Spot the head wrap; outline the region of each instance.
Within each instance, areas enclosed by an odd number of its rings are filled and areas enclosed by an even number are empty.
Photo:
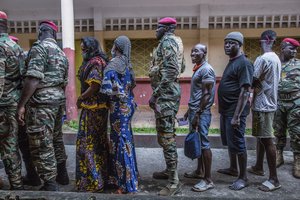
[[[93,37],[83,37],[81,40],[82,44],[83,43],[87,50],[88,56],[88,60],[96,56],[100,56],[102,58],[106,61],[108,61],[108,59],[106,55],[104,54],[98,41]]]
[[[126,65],[130,67],[131,67],[131,63],[130,59],[131,53],[131,43],[128,37],[123,35],[118,37],[117,37],[114,42],[115,47],[117,47],[117,48],[121,53],[123,55],[126,57]]]
[[[294,45],[292,46],[299,47],[300,45],[300,43],[296,40],[292,38],[285,38],[284,40],[283,38],[282,44],[286,43],[285,44],[284,46],[288,45],[289,44]]]
[[[8,18],[6,13],[2,11],[0,11],[0,19],[4,19],[7,20]]]
[[[19,40],[18,38],[13,36],[9,35],[9,38],[15,42],[17,43]]]
[[[158,23],[161,24],[166,25],[175,24],[175,26],[177,22],[175,18],[167,17],[160,19]]]
[[[238,32],[231,32],[228,34],[227,35],[224,40],[231,39],[236,41],[240,43],[240,45],[243,45],[244,41],[244,37],[243,37],[242,33]]]
[[[58,28],[56,24],[55,23],[51,21],[46,20],[41,22],[40,22],[39,26],[40,24],[40,26],[45,25],[49,27],[56,32],[58,32]]]

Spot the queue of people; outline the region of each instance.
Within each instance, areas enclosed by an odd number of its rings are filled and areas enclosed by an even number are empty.
[[[286,141],[286,132],[289,131],[291,138],[291,147],[294,154],[293,176],[300,179],[300,140],[299,133],[300,63],[296,58],[297,49],[300,45],[295,39],[287,38],[282,41],[280,58],[271,50],[277,38],[275,31],[267,30],[261,34],[260,41],[262,55],[257,58],[253,65],[242,52],[241,48],[244,43],[244,36],[239,32],[232,32],[224,37],[224,50],[229,59],[221,80],[218,90],[221,138],[223,145],[228,146],[230,168],[218,169],[219,173],[238,177],[228,188],[232,190],[241,190],[249,185],[247,172],[264,176],[263,161],[266,152],[270,176],[258,189],[265,191],[273,191],[281,187],[275,169],[284,163],[283,151]],[[65,88],[68,83],[68,59],[56,43],[57,26],[52,21],[42,21],[39,25],[39,32],[37,40],[26,55],[17,43],[17,38],[9,37],[7,24],[8,18],[6,14],[0,11],[0,132],[2,139],[0,145],[0,153],[12,190],[23,190],[25,185],[41,186],[40,190],[49,191],[58,191],[58,183],[64,185],[70,184],[66,164],[67,157],[62,137],[62,118],[65,107]],[[77,74],[81,87],[81,91],[77,101],[77,107],[81,110],[76,145],[76,189],[80,192],[102,192],[108,188],[115,188],[115,194],[134,194],[138,192],[140,179],[131,124],[131,120],[137,105],[134,100],[133,90],[135,86],[135,77],[131,62],[131,41],[126,35],[115,38],[111,52],[111,61],[101,49],[98,41],[92,37],[83,37],[81,41],[82,63]],[[181,94],[179,81],[180,75],[186,69],[182,39],[175,35],[176,19],[168,17],[159,20],[156,33],[159,44],[154,51],[149,73],[153,93],[148,104],[155,114],[158,144],[162,147],[166,165],[166,170],[152,173],[154,179],[166,179],[167,183],[158,194],[162,196],[174,196],[183,189],[178,176],[178,158],[176,145],[175,122],[180,103]],[[216,76],[213,68],[207,60],[207,46],[200,43],[194,46],[191,51],[191,59],[194,64],[189,104],[184,118],[189,120],[189,131],[196,130],[200,133],[202,154],[197,160],[198,166],[195,171],[185,173],[184,177],[201,179],[191,189],[196,192],[203,192],[215,187],[211,174],[212,154],[208,133],[211,121],[211,107],[214,101],[216,86]],[[245,142],[246,119],[252,108],[253,120],[253,136],[257,137],[257,159],[254,166],[247,167],[247,150]],[[21,160],[19,148],[26,168],[27,176],[21,177]],[[108,138],[108,121],[110,125],[110,138]],[[275,146],[273,142],[274,133],[277,141]]]

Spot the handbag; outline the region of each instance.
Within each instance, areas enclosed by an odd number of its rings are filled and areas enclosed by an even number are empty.
[[[200,157],[202,152],[201,151],[201,146],[200,135],[197,131],[193,130],[186,136],[184,146],[184,155],[187,157],[192,159],[192,160]]]

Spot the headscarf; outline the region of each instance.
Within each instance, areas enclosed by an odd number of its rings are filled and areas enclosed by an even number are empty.
[[[95,38],[91,37],[83,37],[81,40],[81,41],[87,49],[87,54],[85,59],[84,57],[84,62],[86,62],[92,58],[96,56],[100,56],[102,58],[107,62],[108,62],[108,58],[104,53],[101,48],[98,41]]]
[[[129,68],[133,67],[131,65],[130,56],[131,58],[131,43],[128,37],[123,35],[118,37],[117,37],[114,42],[115,47],[120,51],[122,55],[126,57],[125,62],[126,66],[130,67]]]

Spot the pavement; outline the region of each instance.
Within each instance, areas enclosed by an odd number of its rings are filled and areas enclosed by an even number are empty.
[[[161,197],[157,196],[157,192],[167,183],[163,180],[156,180],[152,178],[152,172],[165,169],[165,164],[161,148],[136,148],[138,167],[141,177],[139,185],[139,192],[134,195],[113,195],[111,190],[103,193],[77,193],[75,190],[75,145],[66,145],[66,149],[68,156],[67,166],[71,182],[68,186],[60,186],[60,192],[44,192],[38,191],[39,187],[26,187],[27,191],[9,191],[9,184],[5,174],[4,169],[0,169],[0,175],[4,181],[4,188],[0,192],[0,199],[18,199],[13,197],[17,196],[21,199],[42,200],[56,200],[60,199],[71,200],[104,199],[134,199],[138,200],[167,199],[190,200],[202,198],[205,199],[270,199],[274,200],[281,199],[300,199],[299,187],[300,185],[300,179],[295,179],[292,175],[292,165],[293,157],[290,151],[284,151],[285,164],[278,169],[278,175],[282,188],[273,192],[262,192],[256,188],[269,177],[266,175],[264,177],[248,174],[249,182],[250,186],[240,191],[233,191],[227,188],[236,178],[217,173],[217,169],[228,167],[229,165],[227,150],[223,149],[212,149],[213,154],[212,171],[212,178],[216,187],[208,191],[200,193],[191,191],[191,187],[200,180],[194,179],[190,179],[183,177],[184,172],[195,170],[198,161],[189,159],[185,157],[182,148],[178,148],[179,161],[178,166],[180,180],[184,184],[182,192],[178,195],[174,197]],[[248,154],[248,165],[253,165],[255,162],[255,151],[249,149]],[[268,169],[265,162],[265,170],[268,175]]]

